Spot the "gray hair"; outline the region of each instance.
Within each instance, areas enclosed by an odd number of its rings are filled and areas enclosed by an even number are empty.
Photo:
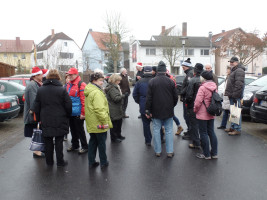
[[[99,73],[104,74],[103,70],[102,70],[98,68],[97,67],[94,71],[94,73]]]
[[[127,72],[127,69],[125,68],[121,68],[119,72],[122,73],[125,69]]]

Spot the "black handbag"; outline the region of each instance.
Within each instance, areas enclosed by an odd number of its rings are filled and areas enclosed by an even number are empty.
[[[43,131],[39,129],[39,124],[38,122],[37,129],[34,129],[33,132],[32,140],[30,146],[29,150],[30,149],[32,151],[45,151],[45,145],[43,136],[42,132]]]

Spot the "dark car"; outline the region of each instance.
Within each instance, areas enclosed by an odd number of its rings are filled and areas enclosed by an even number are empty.
[[[255,93],[265,86],[267,83],[267,76],[264,76],[252,82],[246,86],[245,86],[243,98],[242,115],[250,115],[250,108],[253,102],[254,97]]]
[[[24,100],[25,87],[17,83],[13,82],[6,81],[4,80],[0,80],[0,88],[1,88],[0,92],[4,95],[14,95],[18,96],[19,101],[19,105],[21,108],[21,112],[23,112],[24,106]]]
[[[266,123],[267,125],[267,84],[266,86],[259,90],[255,95],[252,105],[250,109],[250,115],[252,120],[257,122]]]
[[[14,118],[18,116],[20,110],[20,106],[18,104],[18,97],[15,95],[2,95],[4,94],[0,92],[0,118],[0,122],[2,122],[6,120]],[[2,89],[0,85],[0,90],[1,92],[1,88]]]

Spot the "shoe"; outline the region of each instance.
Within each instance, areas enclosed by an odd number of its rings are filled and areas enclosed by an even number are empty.
[[[78,153],[79,154],[83,154],[88,152],[88,149],[80,149]]]
[[[89,164],[89,167],[90,169],[95,168],[99,166],[99,162],[96,162],[92,164]]]
[[[114,139],[116,140],[111,140],[111,142],[116,143],[121,143],[122,140],[118,139]]]
[[[130,117],[126,115],[124,116],[122,117],[124,118],[128,118]]]
[[[39,155],[35,153],[33,153],[33,158],[45,158],[45,155],[42,151],[41,155]]]
[[[126,138],[124,136],[120,136],[119,138],[118,136],[118,139],[123,140]]]
[[[165,139],[162,139],[161,142],[161,144],[164,144],[166,142]]]
[[[213,155],[215,156],[211,156],[212,159],[218,159],[218,155]]]
[[[188,135],[188,131],[187,131],[183,133],[184,136]]]
[[[67,135],[64,135],[64,139],[62,140],[67,141],[68,139]]]
[[[225,129],[227,128],[223,126],[219,126],[219,127],[216,128],[218,129]]]
[[[109,166],[109,162],[108,162],[105,164],[101,165],[101,169],[104,169]]]
[[[145,142],[146,146],[151,146],[151,143],[146,143]]]
[[[175,134],[176,135],[180,135],[183,130],[182,126],[178,126],[177,131]]]
[[[155,153],[155,154],[156,157],[160,157],[161,155],[161,153]]]
[[[212,158],[210,157],[205,157],[204,154],[199,153],[195,155],[197,156],[196,157],[201,159],[210,160]]]
[[[196,146],[193,144],[189,144],[189,148],[194,149],[200,149],[200,146]]]
[[[57,164],[57,167],[60,168],[68,165],[68,161],[64,161],[64,163],[62,164]]]
[[[172,158],[174,155],[174,153],[168,153],[167,156],[168,158]]]
[[[242,133],[240,132],[235,130],[231,132],[228,132],[228,135],[232,136],[236,135],[240,135]]]
[[[183,138],[181,139],[187,140],[191,140],[191,137],[189,135],[185,135],[181,137]]]
[[[227,132],[231,132],[235,130],[231,128],[226,129],[223,131]]]
[[[79,150],[79,148],[75,148],[72,146],[68,148],[67,151],[68,152],[70,152]]]
[[[138,117],[138,119],[142,118],[140,114]]]

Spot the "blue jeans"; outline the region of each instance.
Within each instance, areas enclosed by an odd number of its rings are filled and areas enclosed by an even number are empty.
[[[201,146],[203,150],[203,153],[205,157],[216,156],[218,152],[218,143],[217,138],[214,131],[214,119],[210,120],[199,120],[199,130],[201,142]],[[211,146],[211,151],[210,148],[210,144]]]
[[[241,132],[241,126],[242,120],[242,116],[240,116],[240,120],[239,125],[234,123],[231,123],[231,128],[237,131]],[[241,108],[241,104],[240,99],[237,99],[238,107]],[[230,100],[230,105],[234,105],[233,99],[232,98],[228,99]]]
[[[227,125],[228,118],[230,113],[230,110],[224,110],[221,124],[220,126],[222,127],[226,127]]]
[[[183,116],[187,126],[188,131],[189,131],[191,127],[190,126],[190,122],[187,111],[187,108],[184,102],[183,103]]]
[[[150,128],[150,124],[151,120],[146,117],[145,114],[141,114],[142,121],[143,125],[143,130],[145,139],[145,143],[151,143],[152,137],[151,131]]]
[[[154,151],[157,153],[161,153],[161,141],[160,130],[163,125],[165,129],[166,151],[168,153],[173,153],[173,118],[164,119],[164,120],[154,118],[153,120],[152,118],[153,124],[153,132],[154,136],[153,139],[154,147]]]
[[[174,115],[173,119],[178,127],[180,124],[179,119]]]

